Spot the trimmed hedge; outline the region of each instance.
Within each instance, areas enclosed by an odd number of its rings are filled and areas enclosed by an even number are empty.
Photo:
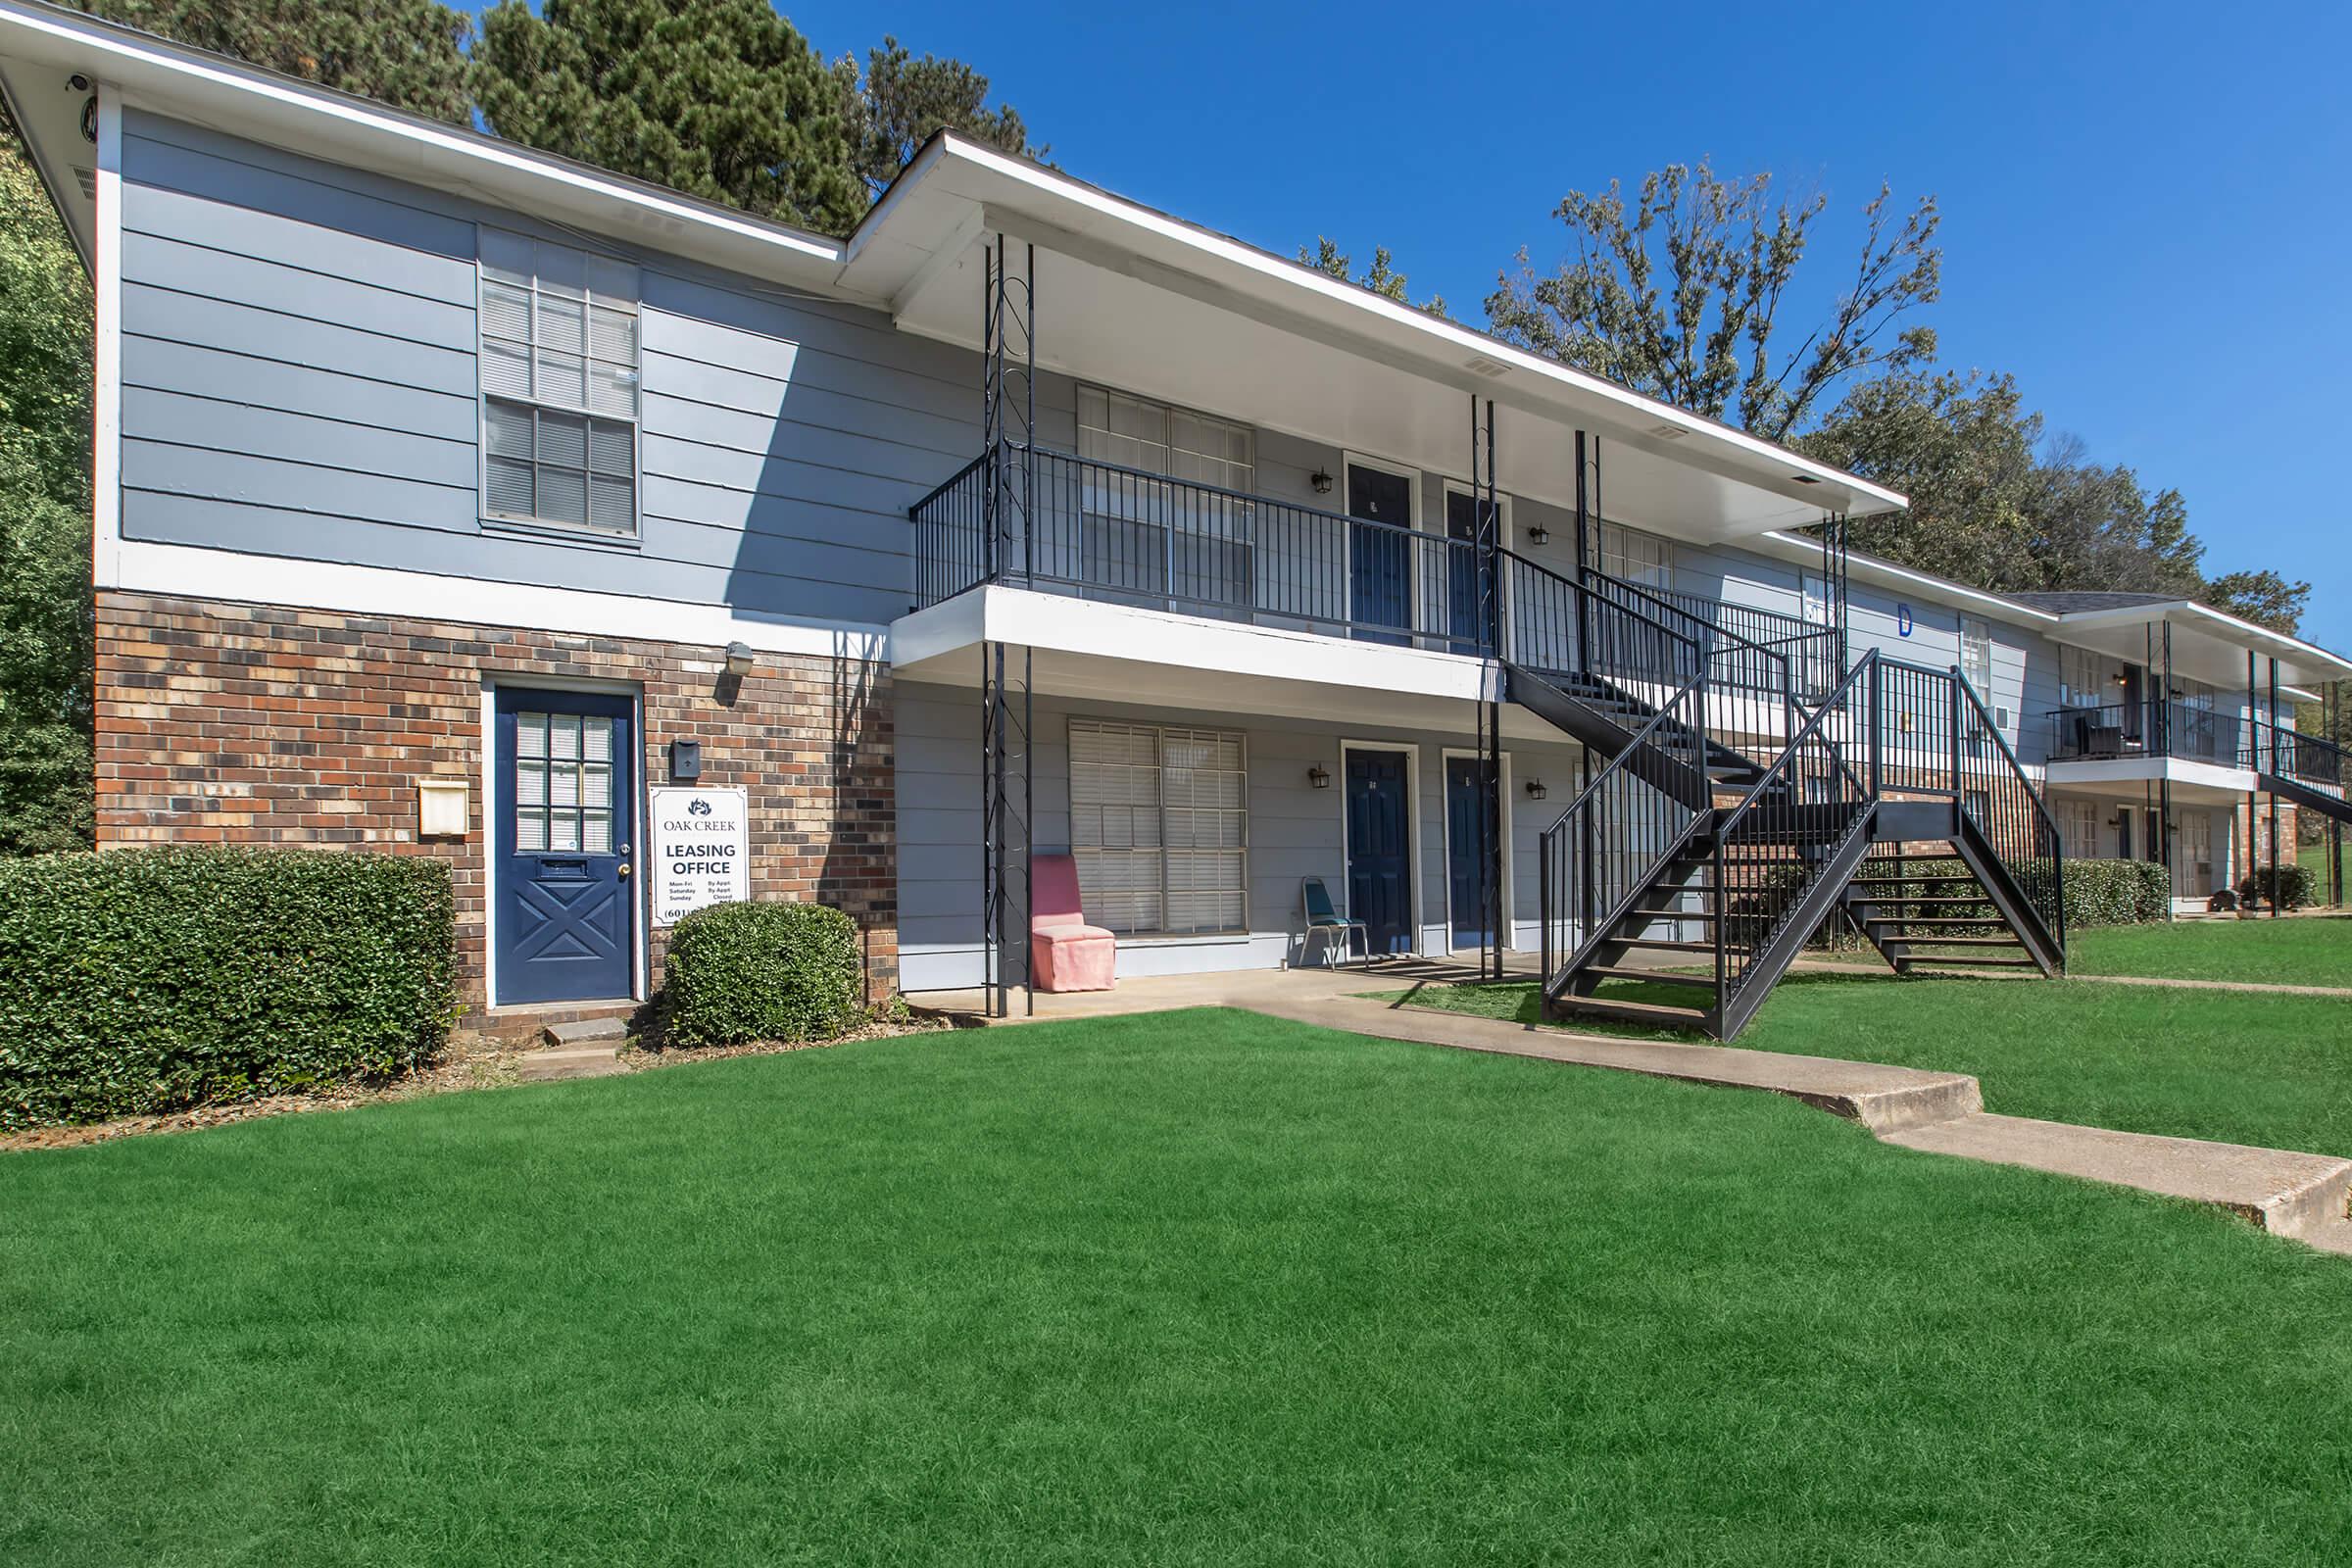
[[[2315,902],[2317,879],[2311,868],[2297,863],[2282,863],[2276,867],[2264,865],[2242,879],[2237,888],[2239,904],[2251,906],[2257,900],[2266,906],[2274,906],[2283,910],[2297,909]]]
[[[292,849],[162,848],[73,854],[0,862],[0,1128],[94,1119],[277,1093],[405,1070],[436,1055],[455,1018],[454,900],[448,867],[434,858]]]
[[[2064,862],[2064,892],[2068,929],[2162,921],[2169,916],[2173,887],[2171,874],[2161,863],[2140,859],[2069,858]]]
[[[2162,864],[2136,859],[2094,859],[2070,858],[2063,861],[2063,894],[2068,933],[2091,927],[2162,921],[2169,913],[2172,882]],[[1906,858],[1902,863],[1906,875],[1930,879],[1964,873],[1966,865],[1955,857]],[[1842,919],[1834,913],[1812,937],[1813,946],[1860,947],[1859,938],[1841,930]],[[1984,934],[1980,930],[1919,921],[1911,925],[1922,940],[1932,941],[1937,936],[1971,936]],[[1955,906],[1944,912],[1951,918],[1983,918],[1995,913],[1989,905]],[[1889,867],[1886,861],[1871,861],[1873,874],[1887,874]]]
[[[671,930],[665,964],[665,1038],[684,1047],[829,1038],[842,1033],[858,1013],[863,973],[856,922],[841,909],[808,903],[755,902],[712,906],[687,915]]]

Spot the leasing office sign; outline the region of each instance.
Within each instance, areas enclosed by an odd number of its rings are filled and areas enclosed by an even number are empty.
[[[661,788],[650,791],[653,828],[648,865],[653,881],[651,896],[654,924],[667,927],[692,911],[711,905],[749,900],[748,799],[745,788]]]

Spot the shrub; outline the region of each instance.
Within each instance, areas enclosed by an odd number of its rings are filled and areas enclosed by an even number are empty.
[[[2171,876],[2160,863],[2133,859],[2093,859],[2070,858],[2064,860],[2063,895],[2068,932],[2087,927],[2159,921],[2168,917],[2171,894]],[[1965,863],[1949,856],[1907,858],[1901,862],[1906,876],[1933,879],[1965,873]],[[1916,921],[1909,927],[1919,939],[1983,935],[1980,929]],[[1833,915],[1811,939],[1815,947],[1850,946],[1838,937],[1839,918]],[[1995,913],[1989,903],[1947,907],[1941,912],[1951,919],[1984,918]],[[1874,875],[1891,875],[1891,862],[1878,859],[1868,863]],[[2027,866],[2012,866],[2013,877],[2023,883]]]
[[[838,1036],[859,1010],[862,969],[855,921],[840,909],[807,903],[756,902],[713,906],[687,915],[671,931],[665,963],[666,1037],[682,1046],[728,1045],[758,1040],[795,1041]]]
[[[454,903],[448,867],[433,858],[287,849],[172,848],[67,854],[0,863],[0,1126],[15,1127],[160,1110],[390,1074],[434,1056],[454,1020]]]
[[[2209,912],[2229,912],[2236,910],[2238,906],[2238,900],[2234,891],[2225,888],[2216,890],[2208,899],[2207,906]]]
[[[2314,902],[2316,879],[2310,867],[2292,863],[2282,863],[2275,867],[2264,865],[2242,879],[2236,890],[2240,903],[2250,907],[2258,901],[2284,910],[2300,908]]]
[[[2168,918],[2172,896],[2172,875],[2161,863],[2139,859],[2068,858],[2065,862],[2064,891],[2067,923],[2070,930],[2098,926],[2153,922]]]

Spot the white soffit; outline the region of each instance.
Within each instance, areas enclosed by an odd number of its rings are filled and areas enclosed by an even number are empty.
[[[2291,686],[2352,678],[2352,662],[2329,651],[2191,602],[2180,602],[2067,612],[2060,617],[2059,638],[2134,662],[2162,667],[2162,622],[2171,622],[2174,671],[2224,689],[2245,689],[2249,650],[2260,656],[2254,678],[2258,689],[2268,690],[2274,660],[2282,694]]]
[[[1575,494],[1572,430],[1582,427],[1601,440],[1602,500],[1610,517],[1692,539],[1722,539],[1809,524],[1835,509],[1861,515],[1902,508],[1898,494],[1297,265],[951,135],[930,144],[852,241],[844,278],[858,295],[886,297],[905,329],[972,347],[980,343],[983,235],[1000,230],[1036,246],[1036,338],[1040,364],[1304,437],[1462,477],[1470,467],[1470,397],[1495,400],[1498,473],[1503,490],[1566,506]]]

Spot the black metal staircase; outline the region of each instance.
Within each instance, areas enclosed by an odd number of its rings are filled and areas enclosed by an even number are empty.
[[[1546,1010],[1695,1030],[1722,1040],[1738,1035],[1815,931],[1841,912],[1899,972],[1944,964],[2028,966],[2052,975],[2065,965],[2059,836],[2042,802],[1978,695],[1957,669],[1936,671],[1868,654],[1815,707],[1802,703],[1767,648],[1719,635],[1704,642],[1658,623],[1674,640],[1633,685],[1587,662],[1574,679],[1539,677],[1548,704],[1574,703],[1581,728],[1562,723],[1608,758],[1542,839],[1540,892]],[[1691,670],[1668,696],[1648,697],[1662,671]]]

